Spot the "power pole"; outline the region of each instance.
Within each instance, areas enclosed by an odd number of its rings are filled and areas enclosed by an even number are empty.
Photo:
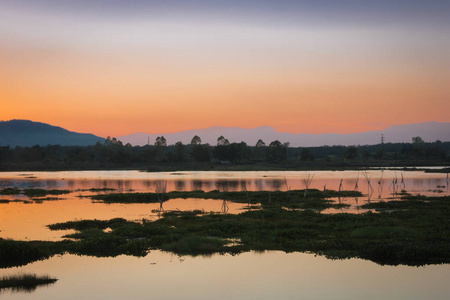
[[[384,145],[384,137],[382,133],[381,136],[381,145]]]

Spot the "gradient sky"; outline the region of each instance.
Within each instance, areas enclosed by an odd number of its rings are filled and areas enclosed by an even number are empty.
[[[166,133],[213,126],[238,126],[248,128],[265,125],[273,126],[278,131],[296,133],[348,133],[381,129],[397,124],[433,121],[450,122],[450,1],[381,0],[358,1],[342,0],[287,1],[245,0],[211,1],[65,0],[0,0],[0,120],[27,119],[58,125],[73,131],[93,133],[102,136],[118,136],[140,131],[150,133]]]

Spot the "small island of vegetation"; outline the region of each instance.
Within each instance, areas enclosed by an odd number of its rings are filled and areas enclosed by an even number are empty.
[[[47,285],[55,283],[58,279],[47,276],[38,276],[35,274],[22,274],[18,275],[3,276],[0,280],[0,291],[4,289],[10,289],[13,291],[23,291],[30,292],[35,290],[38,286]]]

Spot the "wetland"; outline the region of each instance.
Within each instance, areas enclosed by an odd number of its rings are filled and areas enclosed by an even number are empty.
[[[193,264],[192,271],[227,260],[227,266],[244,257],[250,261],[259,260],[260,264],[273,265],[273,269],[264,275],[276,281],[285,259],[299,266],[296,276],[303,276],[302,265],[324,265],[324,273],[337,264],[369,264],[363,268],[369,273],[379,268],[391,274],[393,268],[404,269],[420,278],[422,288],[436,284],[428,279],[449,275],[450,199],[446,174],[418,171],[370,170],[365,171],[269,172],[192,172],[154,173],[133,171],[11,172],[2,173],[0,180],[0,208],[2,219],[0,226],[0,266],[2,275],[10,276],[18,271],[49,274],[62,279],[54,285],[36,289],[33,294],[47,295],[73,273],[61,276],[63,265],[72,261],[79,263],[105,262],[110,267],[124,261],[139,265],[134,272],[148,274],[155,265],[166,265],[165,269],[158,272],[183,272],[183,267],[174,267],[187,261]],[[291,296],[305,295],[310,292],[310,287],[290,286]],[[222,277],[229,272],[225,266],[216,270],[210,270],[212,276],[230,282]],[[283,293],[279,287],[283,282],[274,282],[273,290],[264,289],[268,296]],[[340,296],[347,297],[354,294],[350,286],[344,284]],[[239,295],[253,297],[260,294],[255,290],[249,290]],[[29,294],[11,292],[8,296],[27,298]],[[126,268],[117,267],[115,281]],[[195,298],[199,296],[193,289],[186,298]],[[399,299],[406,299],[411,293],[401,292]],[[439,270],[428,278],[423,275],[431,270]],[[197,274],[187,281],[197,280],[203,274]],[[89,267],[78,276],[94,271]],[[348,267],[356,274],[363,270]],[[246,280],[238,273],[233,276]],[[147,288],[141,285],[140,289],[143,293]],[[251,266],[258,271],[262,266]]]

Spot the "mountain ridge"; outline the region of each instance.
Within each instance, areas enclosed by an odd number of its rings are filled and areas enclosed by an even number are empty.
[[[20,119],[14,119],[7,121],[0,121],[0,146],[8,146],[12,147],[19,146],[31,146],[38,145],[42,146],[51,145],[74,146],[82,146],[93,145],[98,142],[103,142],[105,139],[89,133],[79,133],[68,130],[58,126],[54,126],[46,123]]]

